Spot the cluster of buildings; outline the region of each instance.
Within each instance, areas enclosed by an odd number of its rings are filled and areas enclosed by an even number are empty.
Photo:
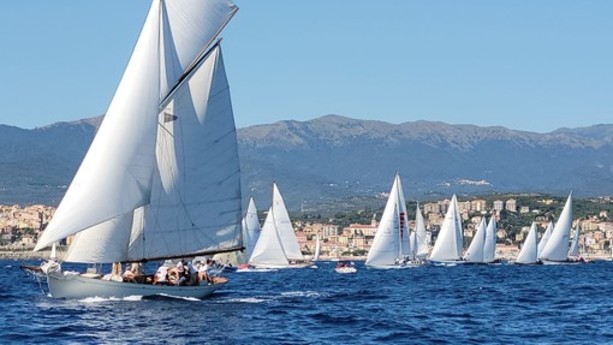
[[[332,257],[365,256],[371,245],[378,227],[377,216],[374,215],[368,224],[352,224],[343,228],[333,224],[333,219],[326,223],[301,221],[293,222],[297,237],[303,253],[314,253],[317,235],[321,240],[321,250],[322,256]],[[0,205],[0,249],[9,250],[25,250],[33,248],[38,236],[52,217],[55,209],[49,206],[37,205],[21,207],[17,205],[6,206]],[[494,217],[499,221],[503,210],[519,215],[531,214],[540,228],[540,234],[547,226],[549,219],[537,209],[530,209],[526,206],[517,205],[516,199],[496,200],[488,205],[487,200],[479,199],[457,202],[463,219],[465,244],[469,242],[482,217]],[[613,245],[613,225],[606,210],[580,221],[581,228],[580,247],[583,254],[593,256],[610,256]],[[499,225],[497,231],[499,254],[506,256],[513,256],[529,230],[529,223],[524,227],[510,231]],[[429,230],[435,240],[451,200],[445,200],[420,205]],[[538,202],[546,206],[552,204],[554,200],[546,199]],[[409,228],[414,229],[414,221],[410,221]],[[576,228],[577,219],[572,227]]]
[[[372,243],[378,225],[375,214],[369,224],[352,224],[343,228],[330,224],[310,222],[295,222],[296,234],[303,252],[313,254],[317,235],[322,239],[321,250],[322,255],[330,257],[361,256],[366,255]],[[483,217],[494,217],[499,222],[503,210],[516,214],[520,216],[530,214],[540,228],[540,235],[546,228],[550,219],[538,209],[531,209],[527,206],[518,205],[516,200],[512,198],[505,200],[496,200],[488,205],[487,200],[479,199],[467,201],[459,201],[458,204],[463,221],[465,248],[473,236],[476,228]],[[581,224],[580,247],[580,252],[590,256],[610,256],[613,249],[613,225],[606,211],[602,211],[597,215],[591,216],[587,219],[575,220],[572,227],[576,230],[577,222]],[[519,229],[506,229],[499,225],[497,229],[498,244],[497,248],[499,256],[508,257],[515,257],[530,228],[529,224]],[[435,240],[450,203],[449,199],[441,201],[423,204],[421,208],[427,223],[427,229]],[[551,199],[538,200],[543,206],[549,206],[555,202]],[[414,221],[410,221],[409,228],[414,230]]]
[[[39,234],[49,222],[54,213],[55,208],[43,205],[34,205],[22,207],[18,205],[0,205],[0,248],[7,250],[16,250],[33,249]]]

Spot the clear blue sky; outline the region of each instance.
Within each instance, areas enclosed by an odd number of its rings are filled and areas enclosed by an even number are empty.
[[[235,0],[240,10],[224,32],[224,55],[234,103],[236,120],[239,127],[288,119],[307,120],[331,113],[364,119],[378,119],[394,123],[424,119],[454,123],[470,123],[484,126],[499,125],[515,129],[546,132],[562,127],[577,127],[613,122],[613,1],[519,0],[480,1],[380,0]],[[105,112],[131,53],[149,6],[150,0],[25,0],[0,2],[0,123],[28,128],[99,115]]]

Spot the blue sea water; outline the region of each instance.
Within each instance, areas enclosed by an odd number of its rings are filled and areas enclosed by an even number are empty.
[[[371,270],[358,263],[358,273],[341,275],[334,272],[334,263],[320,262],[317,269],[296,269],[262,273],[229,273],[230,283],[212,297],[202,301],[164,298],[150,300],[137,298],[118,300],[93,298],[82,300],[55,300],[43,294],[37,282],[18,269],[20,261],[0,261],[0,343],[59,344],[380,344],[613,344],[613,262],[604,262],[582,265],[548,266],[518,266],[510,265],[488,266],[426,267],[398,270]]]

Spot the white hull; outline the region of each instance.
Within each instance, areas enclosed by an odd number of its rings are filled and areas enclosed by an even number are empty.
[[[250,263],[250,266],[252,266],[259,269],[289,269],[300,268],[304,268],[312,266],[312,264],[310,263],[291,264],[287,265],[271,264],[258,264]]]
[[[417,267],[417,266],[409,264],[406,264],[402,265],[398,265],[380,266],[366,265],[367,268],[372,269],[380,269],[384,270],[391,269],[401,269],[412,268]]]
[[[55,272],[48,275],[48,284],[50,293],[53,298],[80,299],[92,297],[111,298],[123,298],[131,296],[161,296],[165,295],[188,298],[196,298],[200,299],[206,297],[225,284],[225,282],[211,285],[187,286],[170,286],[129,283],[90,278],[83,277],[77,274],[65,274],[62,272]]]
[[[256,273],[271,272],[275,272],[279,270],[275,268],[240,268],[235,272],[240,273]]]
[[[354,267],[343,267],[341,268],[335,268],[336,273],[343,274],[357,273],[357,269]]]
[[[471,264],[470,262],[464,261],[440,261],[430,260],[429,262],[433,265],[435,266],[452,267],[459,265]]]
[[[573,260],[565,261],[554,261],[542,260],[542,264],[545,265],[567,265],[578,264],[587,263],[584,261],[578,261]]]

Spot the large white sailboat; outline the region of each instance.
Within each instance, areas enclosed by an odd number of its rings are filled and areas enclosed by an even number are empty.
[[[50,223],[38,241],[35,250],[39,251],[59,240],[76,235],[63,261],[95,264],[125,262],[140,262],[206,255],[239,250],[243,247],[240,224],[241,214],[241,192],[237,140],[230,96],[220,45],[214,39],[237,11],[237,7],[228,0],[153,0],[141,34],[105,117],[81,165]],[[161,294],[200,298],[207,296],[223,285],[223,281],[186,286],[172,286],[145,284],[101,279],[99,274],[81,274],[58,269],[47,273],[50,296],[61,298],[148,296]]]
[[[404,195],[399,174],[397,173],[394,179],[390,193],[372,244],[367,256],[365,265],[371,268],[386,269],[407,267],[408,257],[410,252],[408,227],[406,207]]]
[[[538,264],[537,234],[537,228],[536,223],[533,222],[527,235],[523,245],[515,261],[515,264]]]
[[[573,215],[572,210],[572,192],[568,197],[565,205],[555,225],[550,237],[542,251],[540,259],[544,264],[576,263],[579,260],[573,260],[568,256],[569,250],[569,241],[572,223],[572,219]]]
[[[249,261],[249,265],[258,268],[301,268],[309,266],[304,257],[300,249],[298,241],[296,237],[283,199],[275,182],[273,188],[272,204],[269,210],[258,240],[254,248]]]
[[[450,266],[466,262],[462,260],[463,236],[461,220],[457,203],[457,198],[455,193],[452,198],[443,223],[441,227],[440,231],[429,258],[429,261],[435,265]]]

